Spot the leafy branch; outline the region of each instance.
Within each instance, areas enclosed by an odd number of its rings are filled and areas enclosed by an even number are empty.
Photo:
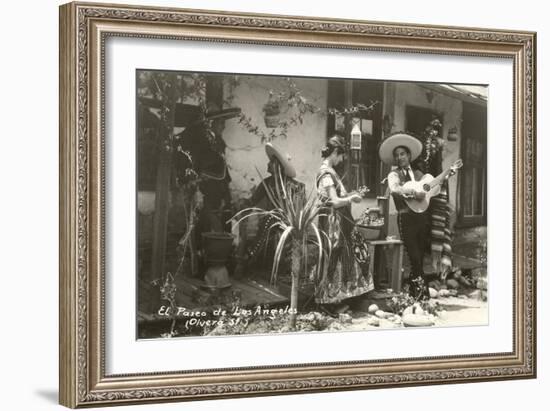
[[[333,115],[350,115],[362,113],[365,114],[369,113],[374,110],[374,108],[381,102],[377,101],[370,101],[368,105],[361,103],[347,107],[339,108],[341,109],[333,108],[328,108],[327,110],[328,114]]]

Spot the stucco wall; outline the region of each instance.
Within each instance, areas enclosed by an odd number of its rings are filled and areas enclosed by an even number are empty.
[[[252,191],[259,183],[260,179],[256,170],[256,166],[264,178],[268,176],[266,171],[267,159],[265,152],[265,145],[258,136],[250,133],[234,119],[226,122],[226,126],[223,136],[227,146],[226,157],[232,180],[230,187],[233,199],[250,197]],[[321,163],[320,152],[326,141],[327,116],[317,112],[316,114],[306,114],[303,118],[303,124],[290,127],[286,138],[277,138],[271,142],[284,153],[289,153],[297,172],[297,179],[306,184],[308,194],[314,187],[315,174]],[[232,97],[232,106],[240,107],[245,115],[251,118],[253,123],[267,134],[272,130],[265,127],[263,106],[268,99],[270,89],[275,91],[286,90],[286,84],[283,78],[259,76],[241,76],[236,87],[226,86],[225,98]],[[326,112],[327,92],[327,81],[316,79],[296,79],[296,83],[305,98],[320,108],[322,112]]]
[[[271,142],[285,153],[289,153],[297,172],[297,179],[306,184],[307,193],[313,191],[315,176],[321,162],[320,152],[326,141],[327,120],[326,115],[328,81],[316,79],[295,79],[296,84],[305,99],[320,108],[319,113],[304,115],[302,124],[289,127],[287,138],[277,138]],[[259,184],[261,179],[256,170],[256,166],[264,178],[268,176],[266,169],[268,160],[265,151],[265,142],[238,123],[237,119],[229,119],[225,124],[223,138],[227,146],[226,159],[232,180],[230,186],[233,201],[250,197],[255,187]],[[236,87],[228,77],[224,85],[224,100],[230,99],[230,106],[240,107],[245,115],[267,135],[272,130],[265,127],[263,107],[268,98],[270,89],[276,92],[287,90],[287,84],[283,78],[260,76],[240,76]],[[138,196],[138,208],[140,212],[140,239],[150,239],[155,200],[155,191],[139,191]],[[196,104],[197,100],[187,99],[183,103]],[[250,229],[255,230],[255,219],[251,219]],[[183,129],[175,129],[176,132]]]
[[[265,152],[264,145],[257,136],[251,134],[234,120],[226,121],[226,127],[223,137],[227,145],[226,156],[231,175],[232,182],[230,186],[233,199],[250,197],[252,191],[259,183],[259,178],[255,166],[259,169],[264,178],[268,175],[266,171],[267,159]],[[303,124],[290,128],[287,138],[278,138],[271,142],[285,153],[289,153],[297,172],[297,179],[305,184],[308,195],[315,189],[315,176],[321,162],[321,148],[325,145],[327,136],[327,118],[325,114],[305,114]],[[283,78],[242,76],[239,80],[239,84],[236,88],[226,87],[225,98],[230,97],[233,106],[240,107],[246,115],[251,117],[254,123],[267,134],[271,129],[265,128],[263,106],[268,98],[269,90],[285,90],[285,82]],[[326,113],[328,94],[328,80],[316,79],[294,79],[303,96]],[[352,214],[357,218],[365,208],[378,206],[376,199],[366,199],[359,204],[352,204]]]
[[[318,79],[294,79],[298,87],[306,99],[320,108],[320,114],[305,114],[303,124],[290,127],[286,138],[277,138],[271,142],[285,153],[289,153],[297,172],[297,179],[306,184],[307,193],[313,192],[315,174],[321,162],[320,152],[326,141],[327,120],[326,115],[328,92],[327,80]],[[460,146],[460,129],[462,114],[462,101],[436,92],[431,103],[426,97],[426,89],[417,85],[398,83],[387,83],[385,89],[384,104],[384,113],[391,115],[393,122],[392,131],[406,129],[406,108],[408,104],[428,108],[443,114],[443,137],[447,136],[449,128],[456,126],[459,131],[458,141],[446,143],[444,155],[444,168],[459,158]],[[231,194],[234,201],[243,198],[248,198],[261,180],[256,168],[260,171],[262,177],[267,177],[267,158],[265,152],[265,143],[256,135],[249,132],[235,119],[226,121],[223,138],[227,146],[226,157],[232,181],[230,185]],[[284,78],[261,76],[239,76],[237,85],[227,81],[224,90],[224,99],[230,99],[229,105],[240,107],[245,115],[267,135],[272,129],[265,127],[263,108],[271,90],[276,92],[286,90],[287,85]],[[366,199],[360,204],[354,204],[353,213],[357,218],[365,208],[376,206],[376,199]],[[457,201],[457,177],[450,179],[450,200],[454,215]],[[394,203],[390,200],[390,234],[397,234]]]
[[[263,177],[267,176],[266,169],[267,160],[263,144],[258,137],[250,133],[234,120],[226,121],[224,136],[227,147],[226,154],[232,180],[231,191],[234,200],[249,197],[253,189],[259,182],[257,166]],[[446,141],[443,168],[449,167],[460,155],[460,127],[462,116],[462,101],[436,92],[431,103],[426,97],[426,89],[416,85],[409,84],[393,83],[391,89],[392,96],[384,96],[392,103],[393,130],[404,130],[406,125],[406,106],[410,104],[431,109],[443,113],[443,137],[447,136],[449,128],[456,126],[459,131],[458,139],[454,142]],[[305,115],[303,124],[290,129],[287,138],[274,139],[273,143],[283,151],[290,154],[297,171],[297,179],[305,183],[309,193],[314,187],[314,175],[321,161],[320,151],[326,140],[326,117],[319,114]],[[231,89],[227,86],[224,95],[232,97],[232,105],[240,107],[266,134],[270,131],[264,124],[263,104],[267,101],[269,90],[285,90],[284,79],[272,77],[241,76],[237,87]],[[305,97],[325,111],[327,103],[327,81],[318,79],[297,79],[296,82]],[[458,192],[457,177],[450,179],[450,202],[455,215]],[[369,199],[353,207],[353,214],[357,216],[367,207],[376,206],[376,199]],[[392,207],[390,212],[395,215],[394,202],[390,202]]]

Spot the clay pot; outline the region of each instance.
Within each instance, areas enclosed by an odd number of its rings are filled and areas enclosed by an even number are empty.
[[[205,252],[207,264],[214,263],[218,263],[225,264],[232,252],[233,248],[233,241],[234,237],[232,234],[221,232],[206,232],[202,234],[204,252]]]
[[[360,226],[357,226],[358,231],[360,232],[365,240],[376,240],[380,238],[381,230],[382,226],[381,225],[380,229],[376,228],[368,228]]]
[[[278,126],[280,119],[280,115],[278,114],[274,115],[265,115],[264,119],[266,127],[271,128],[275,128]]]
[[[226,266],[227,261],[233,250],[233,241],[234,237],[232,234],[220,232],[207,232],[202,234],[203,242],[203,246],[205,253],[207,269],[204,278],[206,287],[213,289],[230,288],[231,284]]]

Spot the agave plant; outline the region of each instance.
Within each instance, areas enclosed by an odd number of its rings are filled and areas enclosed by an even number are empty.
[[[316,245],[317,253],[317,260],[316,269],[314,274],[316,278],[320,278],[323,261],[328,256],[322,244],[329,239],[317,226],[317,217],[328,215],[326,206],[322,203],[312,193],[306,198],[304,191],[296,191],[291,185],[287,184],[280,167],[276,167],[273,174],[274,180],[274,188],[269,187],[262,179],[262,183],[269,199],[274,208],[270,210],[254,207],[250,207],[242,210],[233,217],[237,225],[246,219],[253,216],[268,217],[271,223],[265,235],[269,236],[273,230],[278,230],[280,236],[276,247],[271,275],[271,284],[277,284],[278,271],[284,248],[287,243],[291,245],[291,277],[290,328],[295,329],[298,301],[298,293],[300,282],[300,274],[306,271],[308,264],[308,244],[312,243]]]

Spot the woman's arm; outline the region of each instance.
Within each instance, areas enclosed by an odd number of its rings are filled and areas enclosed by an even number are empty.
[[[340,208],[348,205],[354,202],[359,202],[363,199],[357,194],[353,194],[343,197],[338,197],[334,186],[329,186],[331,187],[327,187],[327,192],[329,199],[330,205],[335,208]]]

